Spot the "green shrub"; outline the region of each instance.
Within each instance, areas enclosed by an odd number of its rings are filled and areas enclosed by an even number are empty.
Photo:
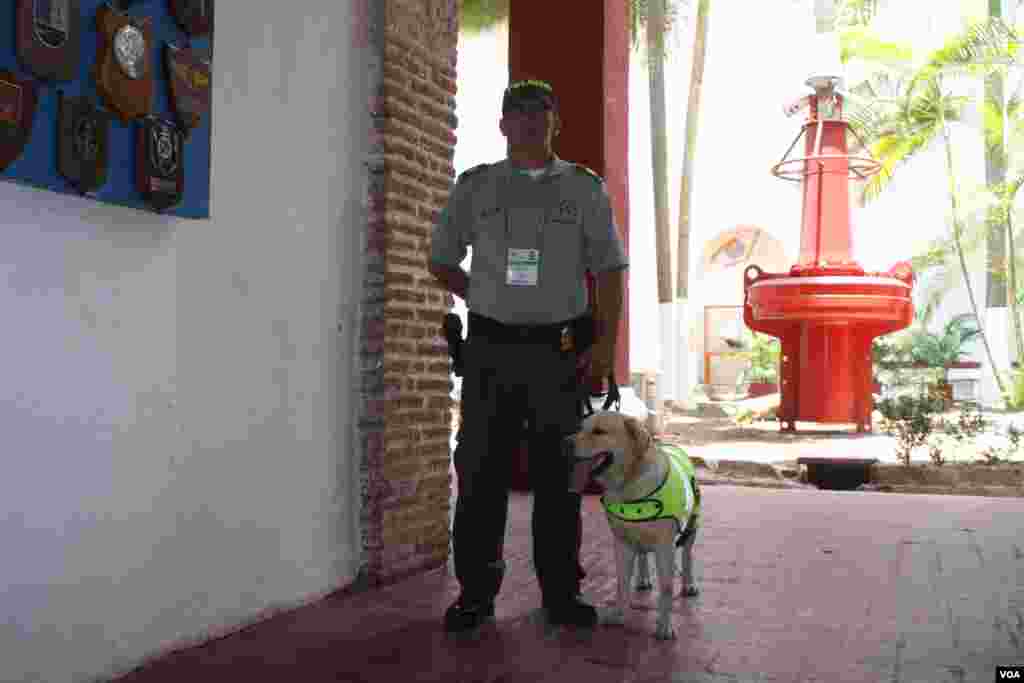
[[[884,399],[878,403],[878,409],[884,418],[882,427],[885,432],[894,435],[897,439],[897,457],[905,465],[909,465],[912,452],[916,448],[925,444],[934,430],[933,416],[943,410],[943,402],[927,394],[917,396],[903,395],[895,399]],[[929,453],[934,461],[936,455]]]
[[[1024,410],[1024,368],[1018,368],[1012,375],[1011,383],[1006,396],[1006,402],[1008,410]]]
[[[942,332],[938,334],[922,329],[913,330],[910,337],[909,355],[913,362],[936,368],[944,368],[961,360],[965,354],[967,345],[980,335],[980,331],[971,318],[954,318],[944,326]]]
[[[754,332],[751,344],[751,364],[749,375],[750,381],[773,383],[778,382],[778,371],[780,351],[780,343],[779,339],[768,335]]]

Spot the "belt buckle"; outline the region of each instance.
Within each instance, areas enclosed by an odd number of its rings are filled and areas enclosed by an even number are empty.
[[[567,325],[561,329],[560,338],[560,350],[563,352],[569,352],[574,350],[574,342],[571,325]]]

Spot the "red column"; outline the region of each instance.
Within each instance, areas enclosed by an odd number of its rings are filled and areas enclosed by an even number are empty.
[[[798,265],[803,268],[814,268],[826,263],[830,265],[849,264],[852,259],[852,248],[849,191],[846,133],[846,124],[841,121],[825,121],[822,125],[820,155],[831,155],[835,158],[807,161],[809,173],[804,180],[803,193],[803,214]],[[815,154],[818,124],[813,122],[805,125],[805,154],[809,157]]]
[[[511,0],[509,46],[510,81],[536,77],[551,83],[558,97],[562,116],[562,129],[554,148],[559,157],[589,166],[605,178],[618,225],[628,252],[628,90],[629,37],[627,3],[620,0],[588,0],[585,11],[579,11],[582,3],[529,0]],[[628,386],[630,379],[628,361],[628,274],[627,270],[626,304],[617,342],[616,377],[620,384]]]

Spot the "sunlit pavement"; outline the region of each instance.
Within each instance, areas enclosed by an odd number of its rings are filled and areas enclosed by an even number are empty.
[[[895,464],[899,462],[897,455],[897,439],[883,431],[881,422],[876,422],[873,432],[857,433],[851,428],[842,429],[810,423],[798,423],[799,432],[787,434],[780,432],[777,421],[767,420],[739,426],[730,418],[707,419],[674,415],[667,422],[665,436],[670,440],[678,440],[692,456],[698,456],[710,461],[723,459],[747,461],[765,464],[777,464],[805,457],[854,458],[874,458],[880,463]],[[977,445],[989,443],[1006,446],[1005,438],[991,438],[993,434],[1004,435],[1010,423],[1024,429],[1024,416],[1017,414],[986,413],[985,417],[990,423],[983,434],[959,447],[946,447],[945,457],[950,461],[978,462]],[[692,424],[699,424],[704,430],[724,432],[720,441],[699,445],[689,445],[685,437],[673,437],[672,430],[683,432]],[[912,461],[924,463],[930,462],[925,448],[915,451]],[[954,411],[943,416],[954,424],[958,416]],[[1019,453],[1013,459],[1024,463],[1024,453]]]

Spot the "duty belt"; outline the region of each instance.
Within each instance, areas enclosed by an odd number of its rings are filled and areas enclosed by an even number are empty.
[[[593,317],[589,313],[563,323],[535,325],[509,325],[468,311],[468,320],[471,334],[476,334],[498,342],[519,342],[553,344],[564,349],[566,329],[571,331],[571,344],[577,352],[581,353],[593,346],[595,334]],[[461,377],[464,370],[462,354],[463,337],[461,320],[456,313],[448,313],[444,319],[443,329],[453,363],[454,375]],[[577,414],[580,420],[594,413],[590,400],[591,395],[582,374],[579,378],[580,392],[577,402]],[[609,390],[603,406],[603,410],[619,409],[621,398],[613,370],[608,377]]]
[[[480,336],[497,343],[528,343],[549,344],[558,349],[561,342],[563,330],[570,327],[574,333],[579,324],[579,319],[550,324],[505,324],[491,318],[468,312],[469,336]]]

